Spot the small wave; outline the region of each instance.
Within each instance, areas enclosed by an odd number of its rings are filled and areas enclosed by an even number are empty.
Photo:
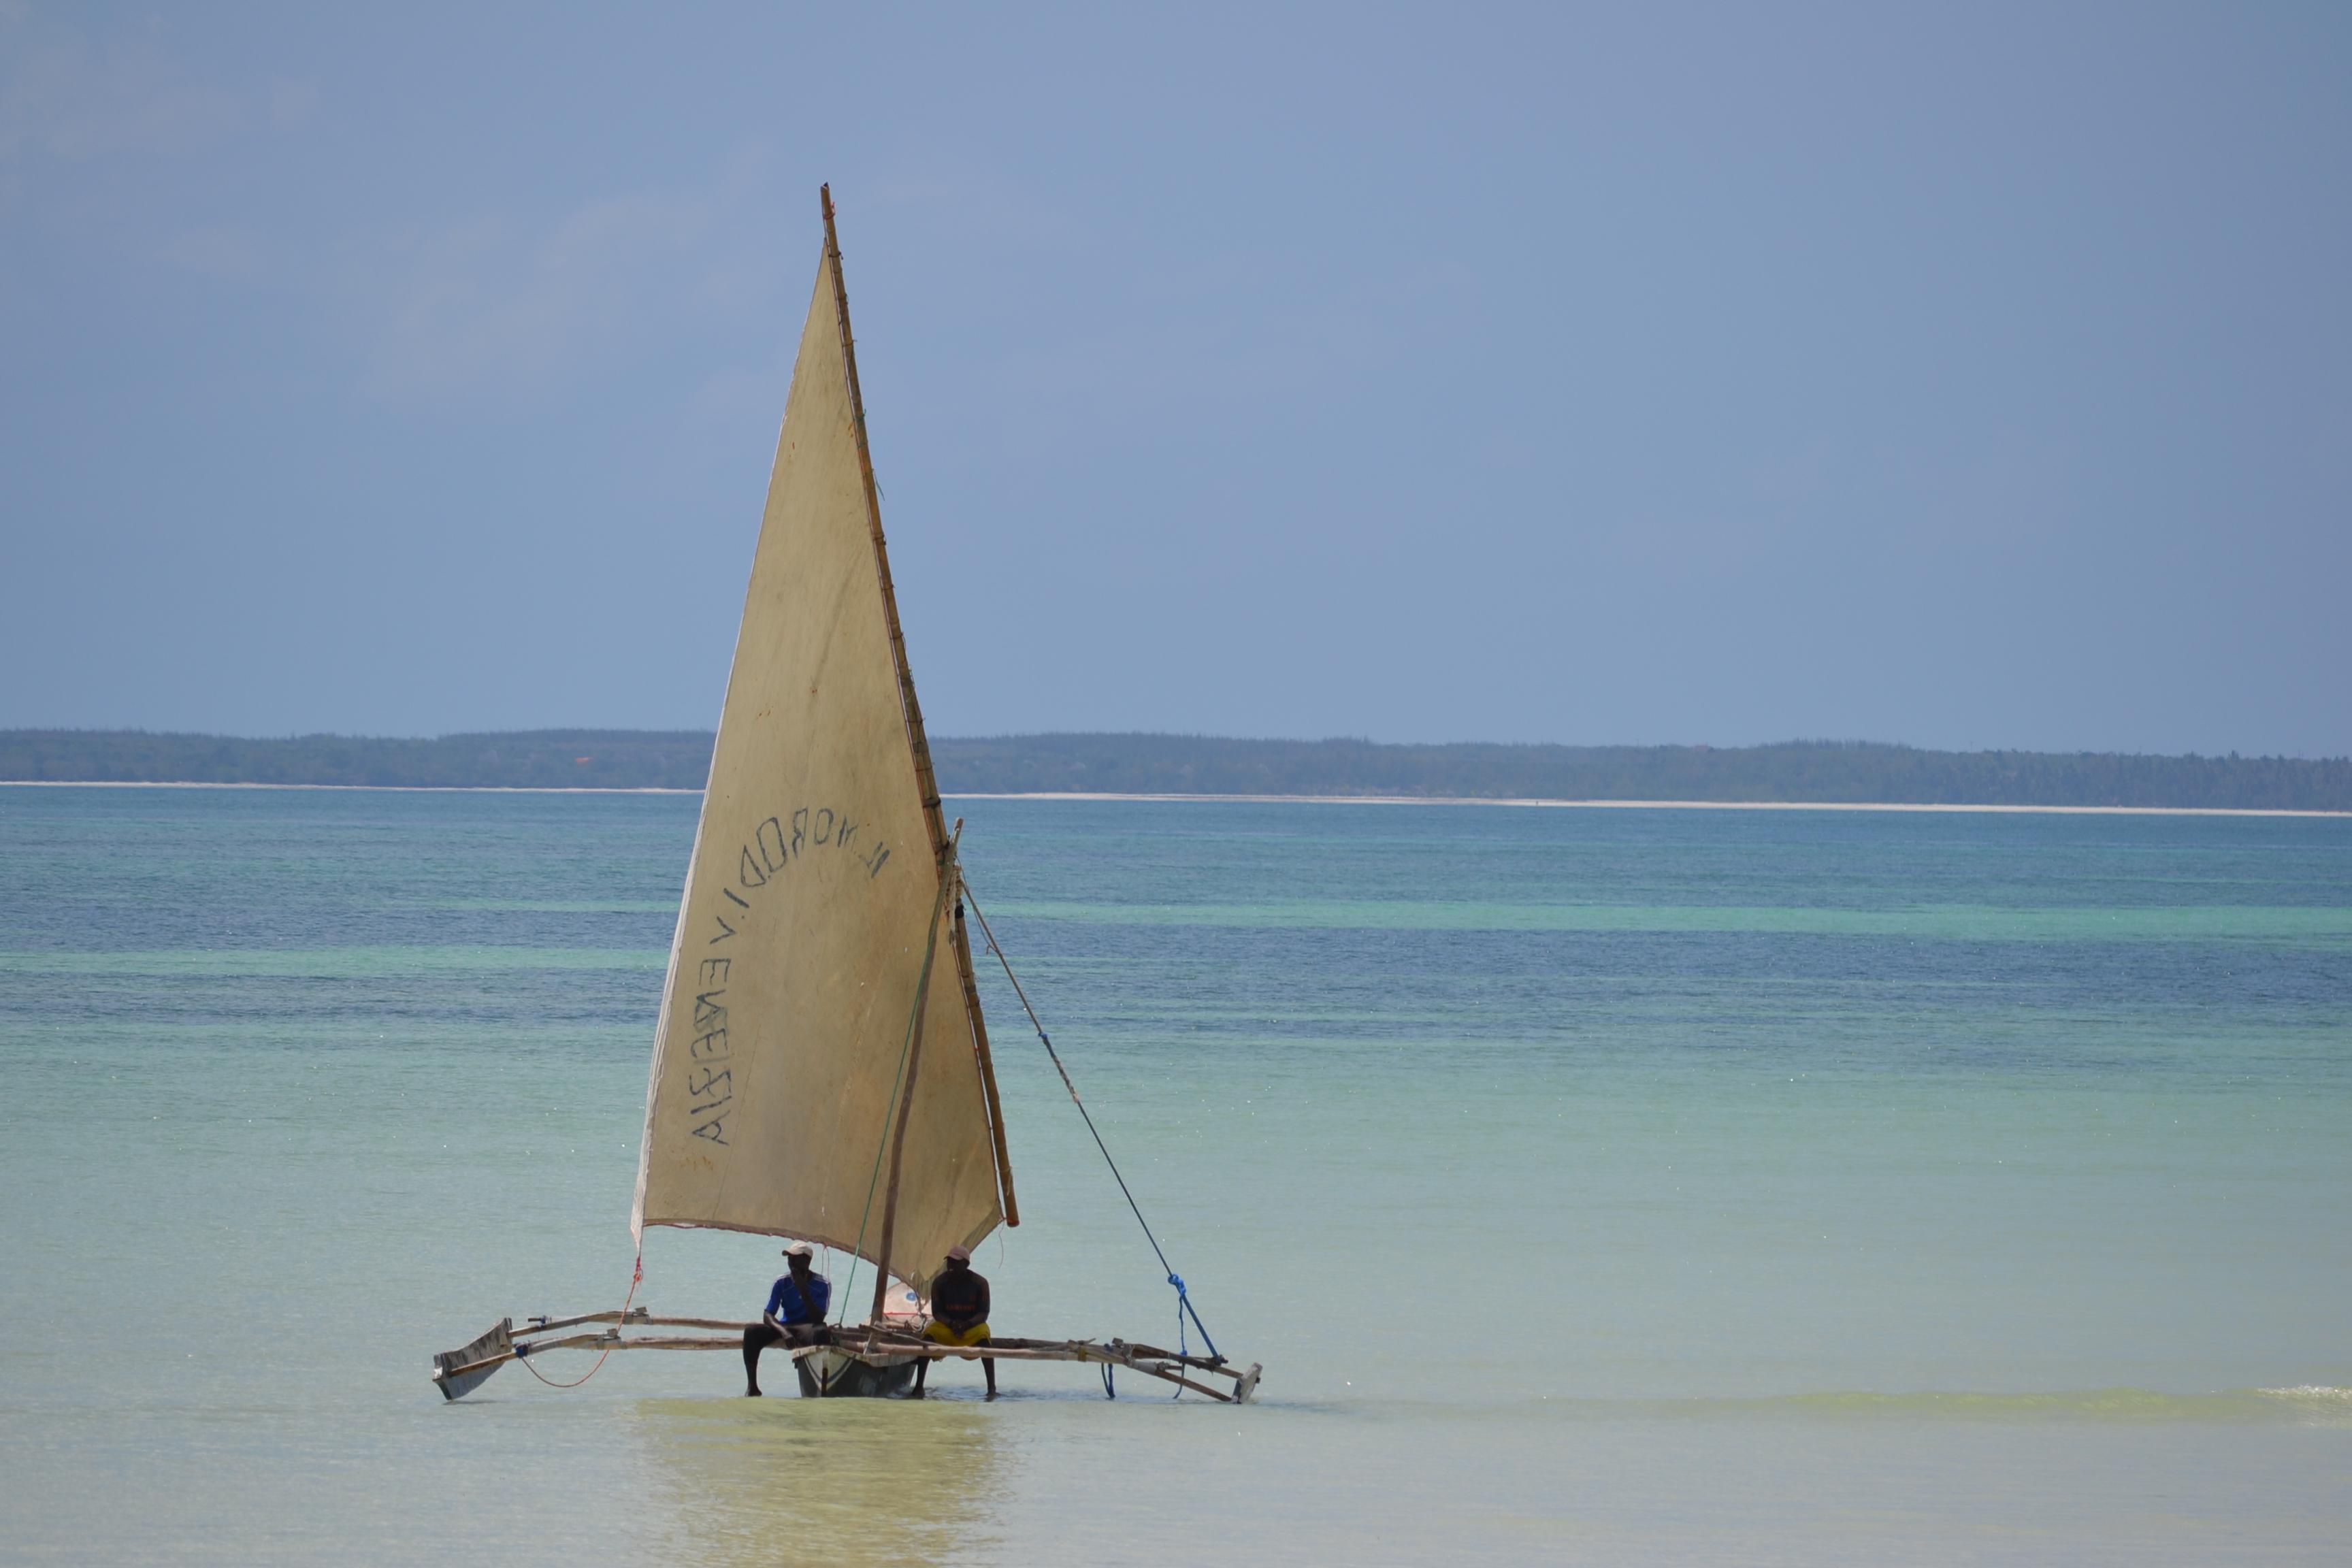
[[[2305,1384],[2294,1386],[2255,1389],[2253,1393],[2267,1399],[2318,1415],[2337,1417],[2352,1425],[2352,1388],[2316,1384]]]
[[[1755,1403],[1831,1415],[1876,1415],[1936,1419],[2166,1424],[2169,1423],[2256,1422],[2315,1418],[2352,1424],[2352,1398],[2345,1390],[2314,1387],[2295,1390],[2239,1389],[2184,1394],[2131,1387],[2026,1393],[1921,1392],[1899,1394],[1849,1393],[1800,1395]]]
[[[1662,1399],[1544,1399],[1521,1408],[1523,1413],[1576,1419],[1690,1420],[1772,1420],[2137,1424],[2282,1424],[2352,1427],[2352,1388],[2310,1384],[2181,1394],[2130,1387],[2039,1392],[1919,1391],[1896,1393],[1842,1391],[1745,1397],[1694,1397]]]

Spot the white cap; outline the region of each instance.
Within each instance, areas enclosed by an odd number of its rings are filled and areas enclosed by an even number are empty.
[[[783,1249],[783,1255],[789,1257],[813,1257],[814,1248],[808,1242],[801,1240],[793,1240]]]

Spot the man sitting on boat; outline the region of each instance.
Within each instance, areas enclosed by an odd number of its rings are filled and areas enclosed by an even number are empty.
[[[990,1288],[985,1277],[970,1268],[970,1249],[959,1244],[948,1249],[944,1267],[931,1283],[931,1320],[923,1331],[924,1339],[954,1348],[986,1344],[992,1336],[987,1320],[991,1303]],[[997,1397],[993,1357],[982,1357],[988,1399]],[[915,1393],[922,1393],[929,1361],[918,1362]]]
[[[825,1342],[824,1321],[830,1300],[830,1282],[812,1270],[813,1247],[805,1241],[793,1241],[782,1250],[788,1261],[788,1273],[775,1280],[761,1321],[745,1329],[742,1345],[749,1396],[761,1396],[757,1374],[761,1352],[769,1346],[783,1342],[796,1346]]]

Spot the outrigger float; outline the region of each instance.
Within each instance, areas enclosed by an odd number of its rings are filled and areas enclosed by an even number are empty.
[[[1236,1367],[1219,1352],[1147,1223],[1143,1231],[1178,1299],[1178,1351],[1122,1340],[997,1338],[977,1346],[945,1346],[920,1337],[919,1318],[939,1260],[1020,1216],[967,923],[968,907],[1083,1117],[1087,1110],[962,876],[957,852],[962,823],[946,824],[892,585],[829,188],[822,192],[824,249],[793,376],[657,1021],[632,1229],[641,1247],[646,1226],[732,1230],[803,1240],[848,1256],[851,1278],[835,1300],[845,1310],[860,1267],[871,1269],[874,1295],[866,1322],[829,1324],[820,1342],[789,1348],[803,1395],[905,1397],[928,1359],[1070,1362],[1098,1368],[1108,1395],[1120,1369],[1227,1403],[1249,1403],[1262,1369]],[[462,1398],[505,1364],[559,1351],[632,1350],[739,1351],[749,1322],[655,1315],[635,1304],[635,1280],[621,1310],[500,1323],[466,1346],[434,1357],[433,1380],[446,1399]],[[953,984],[932,984],[942,949],[955,970]],[[1192,1352],[1187,1322],[1208,1352]]]

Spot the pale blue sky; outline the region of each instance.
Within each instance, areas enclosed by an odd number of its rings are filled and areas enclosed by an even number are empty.
[[[1264,735],[1731,743],[1801,735],[2064,749],[2352,752],[2352,6],[1131,7],[908,11],[874,22],[861,6],[0,6],[0,724],[411,733],[546,725],[706,726],[714,721],[818,237],[815,186],[833,181],[914,667],[938,731],[1148,728]]]

